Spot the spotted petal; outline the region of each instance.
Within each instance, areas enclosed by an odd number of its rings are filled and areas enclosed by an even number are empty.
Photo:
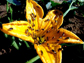
[[[25,21],[14,21],[14,22],[3,24],[2,25],[1,31],[2,31],[7,34],[13,36],[20,38],[24,40],[29,41],[33,43],[34,41],[32,38],[31,32],[30,34],[28,29],[29,23]]]
[[[41,28],[46,29],[44,30],[49,29],[52,27],[56,27],[54,28],[57,29],[62,25],[63,21],[63,13],[60,11],[56,9],[57,10],[53,10],[49,11],[45,18],[44,18],[40,24],[41,24]]]
[[[33,13],[34,15],[38,15],[41,19],[43,17],[44,13],[42,7],[34,1],[32,0],[26,0],[26,17],[27,19],[31,19],[31,16],[29,16]]]
[[[50,30],[52,28],[58,29],[62,24],[63,22],[63,13],[60,11],[56,9],[57,10],[52,10],[48,12],[48,13],[44,19],[39,19],[38,24],[38,25],[40,32],[39,31],[40,36],[44,34],[45,31],[46,33],[46,30]]]
[[[71,43],[80,44],[84,44],[82,40],[77,36],[73,33],[65,29],[61,28],[56,30],[54,28],[52,29],[51,29],[45,32],[44,34],[45,36],[44,37],[47,43],[55,43],[53,44],[57,43],[59,44],[66,43]]]
[[[43,45],[45,44],[41,45],[34,44],[34,46],[37,52],[41,59],[43,63],[61,63],[62,56],[62,52],[61,47],[60,45],[55,44],[55,47],[54,44],[48,44],[50,45],[47,44]]]

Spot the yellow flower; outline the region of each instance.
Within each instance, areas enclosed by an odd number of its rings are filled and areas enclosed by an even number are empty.
[[[53,10],[49,11],[45,18],[43,19],[42,20],[44,13],[42,7],[34,1],[32,0],[26,0],[26,17],[27,21],[16,21],[9,23],[2,24],[2,28],[0,28],[0,30],[9,35],[11,35],[22,39],[26,41],[32,42],[33,43],[38,55],[39,55],[43,63],[61,63],[62,59],[62,49],[60,44],[65,43],[72,43],[83,44],[83,41],[77,36],[73,33],[69,31],[62,28],[59,29],[60,25],[61,26],[63,22],[63,13],[61,11],[57,10]]]

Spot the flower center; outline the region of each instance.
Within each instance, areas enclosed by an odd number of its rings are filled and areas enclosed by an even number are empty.
[[[43,38],[45,37],[40,36],[42,37],[37,37],[35,40],[36,45],[37,44],[41,44],[46,42],[47,41]]]

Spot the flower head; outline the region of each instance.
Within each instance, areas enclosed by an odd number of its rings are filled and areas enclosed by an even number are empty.
[[[61,63],[62,55],[62,49],[60,44],[65,43],[72,43],[83,44],[83,41],[77,36],[73,33],[69,31],[62,28],[58,28],[62,25],[63,21],[63,13],[61,11],[57,10],[53,10],[49,11],[45,18],[43,18],[44,13],[42,7],[34,1],[32,0],[26,0],[26,17],[27,21],[16,21],[8,23],[2,24],[2,28],[0,28],[1,30],[2,31],[7,34],[17,37],[22,39],[33,43],[36,50],[41,59],[44,63]]]

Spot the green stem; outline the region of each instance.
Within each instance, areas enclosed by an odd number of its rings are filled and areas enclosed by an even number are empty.
[[[77,0],[73,0],[68,9],[63,15],[64,18],[68,13],[70,10],[73,10],[78,8],[71,5]]]
[[[30,47],[28,43],[25,41],[24,42],[28,48]]]
[[[70,10],[69,8],[63,15],[64,18],[68,13]]]
[[[26,62],[27,63],[32,63],[39,59],[40,58],[37,54],[37,56],[33,58]]]

